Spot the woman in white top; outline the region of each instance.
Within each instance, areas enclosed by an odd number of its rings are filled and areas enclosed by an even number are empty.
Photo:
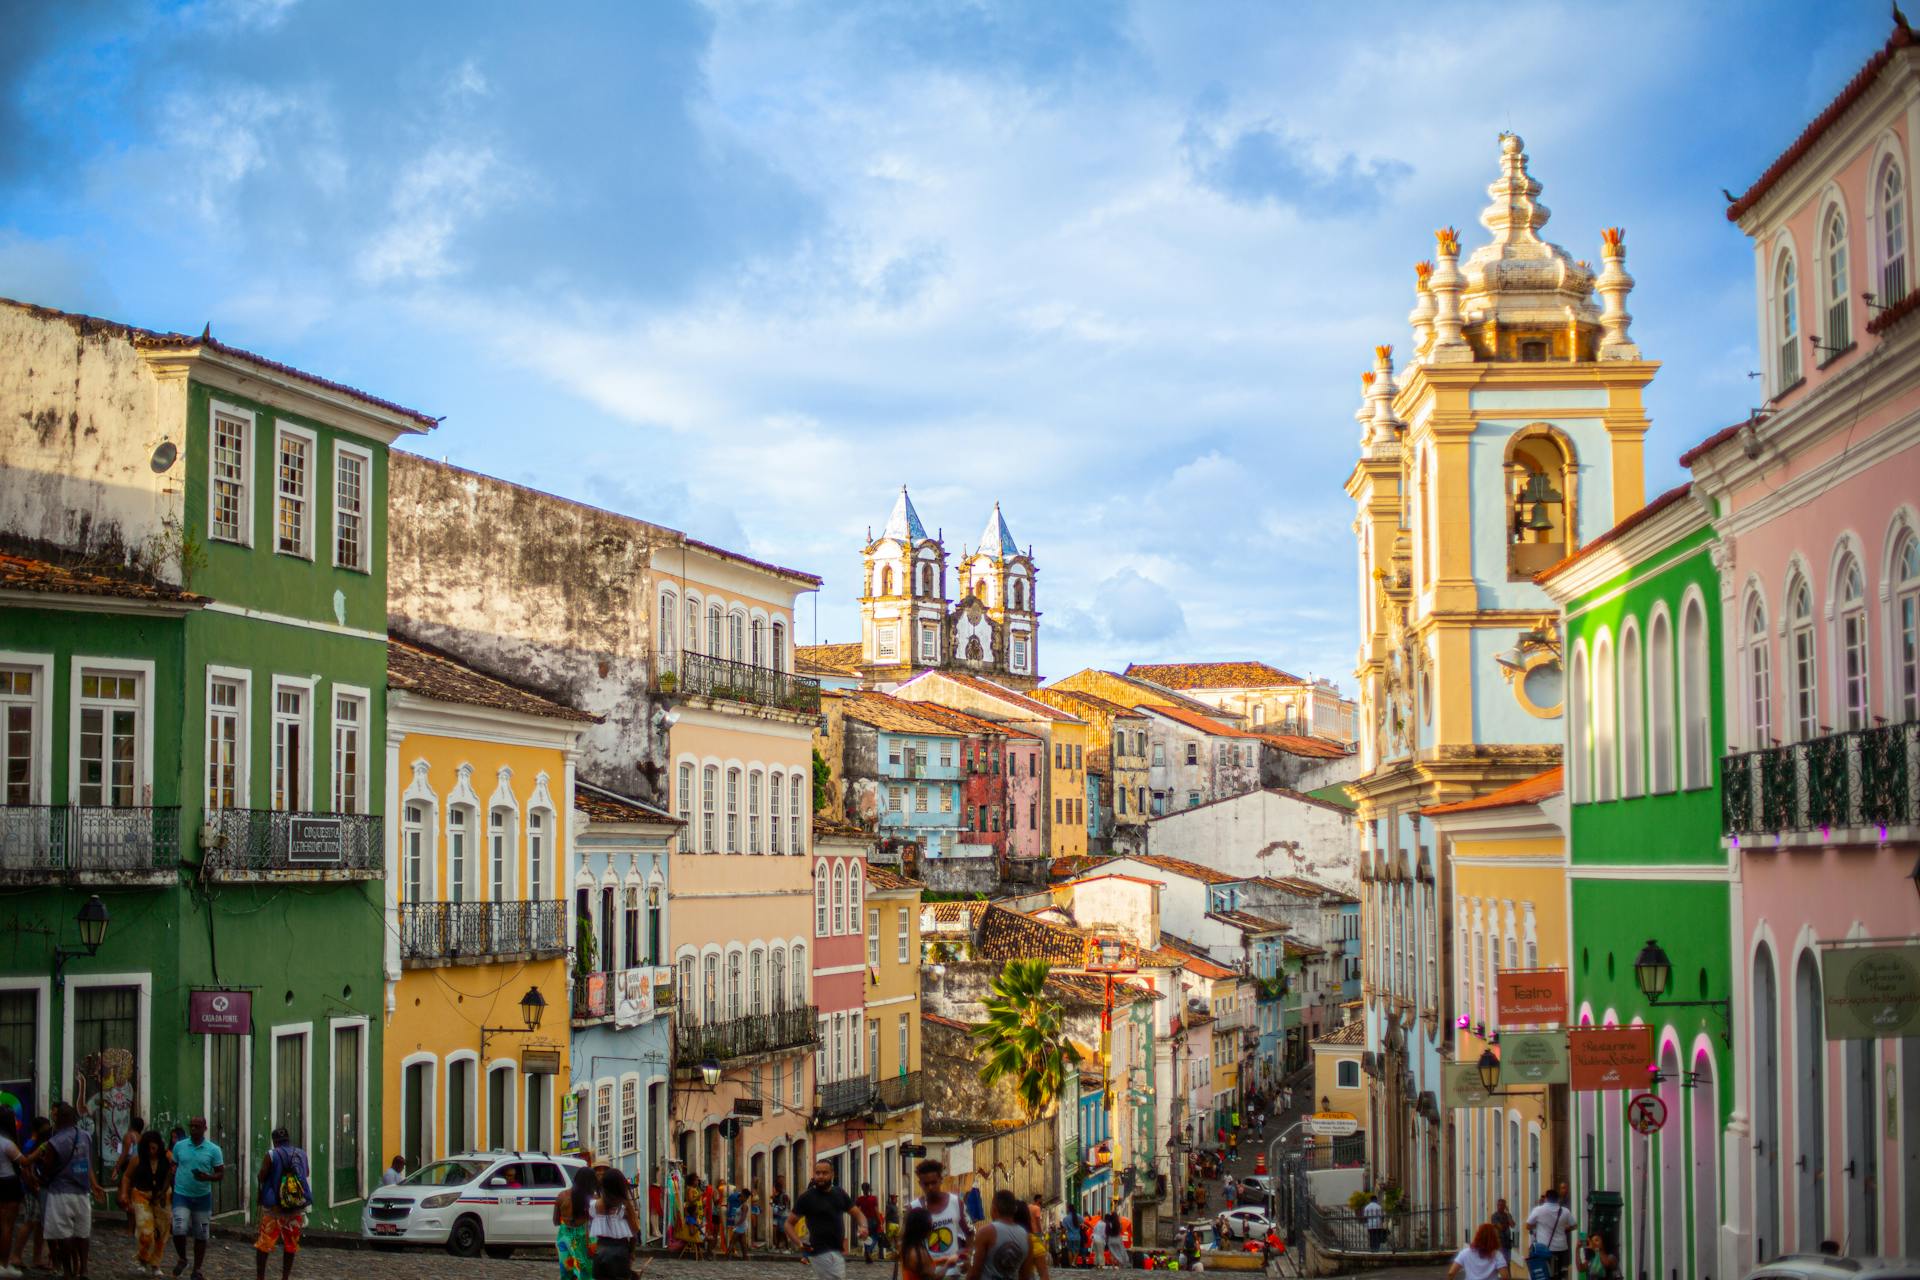
[[[648,1264],[644,1261],[636,1271],[632,1264],[633,1247],[639,1234],[639,1220],[633,1201],[631,1187],[625,1175],[617,1169],[609,1169],[602,1175],[599,1194],[593,1199],[588,1231],[593,1260],[593,1280],[626,1280],[644,1273]]]
[[[1505,1272],[1505,1260],[1501,1248],[1498,1230],[1490,1223],[1484,1223],[1474,1231],[1470,1244],[1456,1255],[1446,1272],[1446,1280],[1495,1280]]]

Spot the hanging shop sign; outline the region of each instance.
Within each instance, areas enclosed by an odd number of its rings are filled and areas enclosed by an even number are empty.
[[[1504,1032],[1500,1039],[1501,1080],[1504,1085],[1539,1085],[1568,1083],[1569,1073],[1566,1033],[1555,1031],[1530,1033]]]
[[[1333,1137],[1345,1137],[1354,1134],[1359,1128],[1358,1117],[1351,1113],[1330,1111],[1313,1113],[1306,1119],[1305,1128],[1308,1133],[1318,1136]]]
[[[191,1034],[210,1034],[243,1035],[251,1033],[251,991],[196,990],[190,992],[187,1031]]]
[[[520,1060],[522,1071],[528,1075],[558,1075],[560,1067],[560,1050],[556,1048],[526,1048],[521,1051]]]
[[[1645,1084],[1654,1056],[1652,1027],[1644,1025],[1576,1028],[1566,1032],[1571,1087],[1583,1091],[1631,1090]]]
[[[1568,1004],[1566,971],[1561,969],[1500,971],[1496,977],[1497,1010],[1501,1027],[1524,1024],[1539,1025],[1560,1025],[1565,1023]]]
[[[1442,1076],[1442,1091],[1441,1106],[1448,1108],[1478,1108],[1498,1106],[1496,1099],[1487,1092],[1481,1079],[1477,1062],[1443,1062],[1441,1066]]]
[[[1825,1035],[1827,1040],[1883,1039],[1903,1038],[1920,1032],[1920,944],[1898,944],[1884,946],[1836,947],[1825,952],[1822,963],[1824,988]]]

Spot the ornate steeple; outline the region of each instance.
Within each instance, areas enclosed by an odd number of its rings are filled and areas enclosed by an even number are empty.
[[[988,554],[1004,558],[1019,555],[1019,549],[1012,536],[1002,513],[1000,504],[996,501],[980,539],[979,550]]]
[[[903,483],[898,497],[882,533],[882,537],[891,538],[904,542],[915,543],[927,539],[928,535],[910,499],[907,487]]]

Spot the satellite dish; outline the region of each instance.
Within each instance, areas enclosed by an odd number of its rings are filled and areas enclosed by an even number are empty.
[[[178,449],[175,443],[170,440],[164,440],[153,449],[150,461],[151,470],[158,475],[169,470],[177,459]]]

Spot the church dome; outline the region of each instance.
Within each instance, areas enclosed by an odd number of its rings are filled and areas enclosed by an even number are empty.
[[[1499,327],[1541,328],[1598,325],[1601,310],[1594,299],[1596,273],[1588,264],[1574,260],[1561,246],[1542,239],[1539,233],[1551,217],[1549,209],[1537,200],[1543,186],[1530,175],[1522,138],[1508,132],[1501,137],[1501,175],[1487,188],[1491,203],[1481,212],[1480,223],[1492,234],[1492,241],[1474,251],[1459,269],[1465,283],[1461,293],[1461,317],[1468,327],[1492,322]]]

